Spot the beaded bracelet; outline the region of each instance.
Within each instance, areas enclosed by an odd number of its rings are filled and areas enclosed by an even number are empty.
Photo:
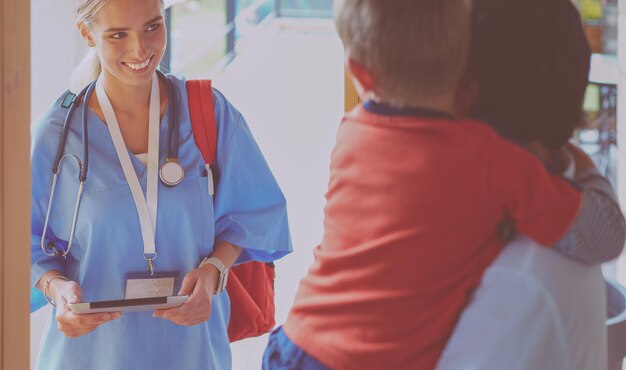
[[[49,287],[52,281],[56,279],[61,279],[66,281],[70,281],[69,279],[64,276],[60,275],[58,275],[51,278],[44,282],[43,291],[44,298],[53,306],[56,307],[56,302],[47,294],[48,292]]]

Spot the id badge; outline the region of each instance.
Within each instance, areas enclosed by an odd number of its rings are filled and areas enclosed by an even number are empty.
[[[147,298],[158,297],[174,296],[174,287],[178,272],[156,272],[152,275],[147,272],[130,272],[126,276],[125,299]]]

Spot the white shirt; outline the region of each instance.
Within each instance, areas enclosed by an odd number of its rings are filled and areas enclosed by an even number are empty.
[[[541,247],[527,237],[519,236],[507,245],[499,256],[487,270],[472,300],[462,314],[455,330],[438,364],[437,370],[457,369],[472,370],[484,369],[531,370],[557,369],[562,370],[601,370],[607,368],[606,315],[606,290],[600,266],[589,266],[570,259],[549,248]]]
[[[139,154],[134,154],[135,157],[146,167],[147,167],[148,161],[148,153],[141,153]]]

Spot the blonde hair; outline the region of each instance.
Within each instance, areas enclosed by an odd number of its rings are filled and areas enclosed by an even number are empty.
[[[94,47],[90,47],[89,49],[75,68],[71,76],[70,89],[75,92],[79,91],[98,77],[101,72],[101,66],[99,57],[97,51]],[[78,0],[76,10],[77,16],[76,21],[77,25],[81,23],[88,27],[92,26],[98,13],[110,0]],[[159,1],[163,10],[163,0],[159,0]]]
[[[414,102],[444,95],[455,91],[465,71],[470,47],[471,5],[469,0],[336,0],[334,11],[337,29],[346,51],[347,57],[362,65],[371,73],[374,79],[374,94],[383,101],[398,106],[409,105]]]
[[[87,51],[72,73],[70,85],[72,91],[76,92],[80,90],[98,77],[101,72],[101,66],[98,54],[96,49],[91,46]],[[96,15],[110,0],[78,0],[76,10],[77,16],[76,20],[77,24],[81,23],[88,27],[94,24]]]

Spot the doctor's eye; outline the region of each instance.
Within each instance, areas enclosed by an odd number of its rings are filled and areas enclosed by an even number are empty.
[[[112,34],[110,37],[114,39],[121,39],[126,36],[126,33],[124,32],[119,32]]]
[[[159,23],[155,23],[150,25],[149,25],[146,30],[150,32],[158,30],[161,26]]]

